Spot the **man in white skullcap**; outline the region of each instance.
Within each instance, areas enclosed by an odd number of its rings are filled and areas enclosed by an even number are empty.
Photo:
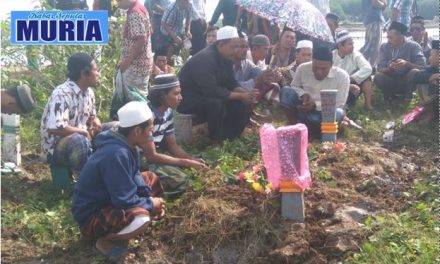
[[[231,26],[225,26],[217,31],[217,41],[212,45],[201,51],[191,58],[182,68],[180,72],[179,77],[183,100],[177,109],[181,113],[198,115],[202,120],[207,121],[210,137],[213,141],[220,141],[226,139],[233,139],[241,135],[250,118],[249,110],[249,106],[256,102],[258,94],[255,90],[247,90],[241,87],[234,77],[233,68],[233,59],[240,42],[238,32],[236,28]]]
[[[133,257],[127,250],[129,240],[135,237],[146,230],[148,223],[153,219],[162,217],[165,213],[164,200],[155,197],[163,193],[162,187],[156,175],[147,172],[141,173],[139,169],[139,161],[136,147],[141,147],[152,139],[153,115],[146,102],[133,101],[126,104],[118,110],[119,128],[100,133],[95,140],[96,152],[89,158],[82,171],[74,188],[72,207],[73,217],[79,225],[81,233],[87,238],[96,240],[95,249],[111,261],[123,261]]]
[[[294,77],[297,67],[304,63],[308,62],[312,60],[313,44],[313,42],[309,40],[302,40],[297,43],[296,49],[295,62],[293,66],[290,71],[291,71],[292,79],[294,79]]]
[[[360,52],[354,50],[354,44],[353,39],[347,30],[341,30],[336,33],[336,41],[337,49],[333,51],[333,64],[338,67],[346,71],[350,76],[350,90],[346,106],[349,109],[355,106],[357,99],[362,92],[364,95],[364,108],[368,111],[372,109],[371,101],[372,87],[372,81],[371,76],[372,72],[372,68],[370,64]]]

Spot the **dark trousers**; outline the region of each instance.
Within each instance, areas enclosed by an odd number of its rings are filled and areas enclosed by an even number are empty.
[[[198,20],[191,21],[191,27],[190,29],[192,37],[191,41],[192,47],[191,51],[191,55],[193,55],[197,53],[205,47],[205,40],[206,22],[200,19]]]
[[[163,37],[162,33],[160,31],[162,16],[163,15],[155,14],[154,13],[152,23],[153,29],[153,33],[151,37],[152,46],[152,50],[155,52],[156,52],[162,47]]]
[[[203,121],[207,121],[210,137],[211,139],[216,140],[234,139],[240,136],[250,119],[249,107],[247,106],[240,101],[225,101],[213,98],[207,98],[189,109],[189,111],[185,111],[186,114],[194,114],[200,117]]]
[[[374,82],[377,87],[381,90],[384,97],[387,100],[393,99],[396,95],[400,95],[406,97],[410,97],[413,91],[413,86],[411,81],[410,74],[402,75],[396,75],[396,76],[384,74],[384,73],[379,72],[375,74]]]

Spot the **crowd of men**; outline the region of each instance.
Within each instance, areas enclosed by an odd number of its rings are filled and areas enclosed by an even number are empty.
[[[122,52],[118,66],[112,104],[111,118],[116,121],[102,124],[97,116],[93,88],[97,86],[100,76],[97,63],[90,55],[83,53],[72,54],[67,63],[68,79],[54,90],[46,105],[41,122],[42,147],[49,163],[67,166],[77,175],[73,199],[72,212],[84,235],[96,239],[95,248],[110,259],[130,258],[127,248],[129,240],[145,230],[147,223],[164,215],[164,200],[157,198],[163,194],[176,195],[185,190],[187,178],[182,168],[187,167],[198,169],[205,168],[204,161],[187,153],[176,141],[173,122],[173,111],[194,115],[207,122],[210,138],[214,143],[239,137],[255,113],[255,105],[262,100],[278,105],[284,110],[289,124],[305,123],[311,132],[318,132],[322,120],[320,91],[324,89],[336,89],[336,121],[342,125],[359,96],[363,94],[365,111],[374,111],[372,99],[372,86],[374,82],[386,101],[409,100],[418,86],[423,101],[438,97],[438,40],[431,40],[426,33],[422,17],[409,18],[407,10],[412,1],[391,1],[392,17],[386,28],[388,42],[381,44],[382,14],[387,5],[387,0],[363,0],[367,41],[360,51],[354,51],[353,38],[349,31],[339,28],[339,18],[334,14],[327,14],[326,18],[337,45],[332,49],[318,41],[309,40],[288,27],[281,28],[275,37],[260,17],[250,14],[245,18],[256,23],[241,23],[243,13],[232,0],[220,0],[212,18],[208,23],[202,0],[152,0],[145,5],[136,0],[117,0],[118,7],[127,11],[127,19],[123,28]],[[2,112],[29,112],[35,103],[19,103],[29,99],[29,89],[20,87],[2,94]],[[185,62],[176,77],[171,58],[182,49],[189,49],[192,56]],[[223,14],[223,28],[216,27],[219,14]],[[147,160],[147,166],[142,166],[138,159]]]

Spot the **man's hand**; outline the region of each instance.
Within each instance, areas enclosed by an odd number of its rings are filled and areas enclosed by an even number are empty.
[[[180,39],[180,37],[176,35],[173,39],[176,44],[180,46],[184,45],[183,44],[183,41],[181,37]]]
[[[305,95],[301,96],[302,104],[296,108],[301,111],[308,112],[309,112],[315,109],[316,107],[316,105],[314,101],[309,94],[303,94]]]
[[[256,79],[256,83],[269,84],[273,82],[275,78],[275,75],[273,71],[269,69],[264,71],[263,71],[260,76]]]
[[[151,212],[151,215],[152,219],[157,220],[162,219],[165,214],[165,201],[161,198],[155,197],[151,197],[152,202],[153,204],[153,208]]]
[[[89,130],[85,130],[79,133],[86,137],[89,141],[92,141],[93,139],[92,133],[90,132],[93,132]]]
[[[98,133],[101,132],[102,128],[101,122],[100,121],[98,117],[94,117],[91,121],[90,126],[90,128],[94,130],[94,131]]]
[[[186,167],[190,167],[194,168],[198,170],[205,168],[207,168],[206,167],[205,163],[200,160],[190,159],[184,159],[184,166]]]
[[[349,88],[353,95],[358,96],[360,94],[361,90],[361,89],[358,85],[354,84],[350,84],[350,88]]]
[[[402,59],[399,59],[394,62],[393,66],[396,71],[402,71],[406,69],[407,67],[407,63],[408,63],[407,61]]]
[[[429,83],[433,84],[434,85],[438,85],[439,83],[439,73],[438,73],[431,75],[431,77],[429,79]]]
[[[192,38],[192,34],[189,32],[188,31],[185,35],[187,40],[188,39],[191,40]]]

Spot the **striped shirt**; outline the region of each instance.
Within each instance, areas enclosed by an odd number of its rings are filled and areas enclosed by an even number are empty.
[[[389,4],[390,9],[395,9],[399,10],[399,15],[396,21],[406,25],[409,29],[411,17],[411,10],[413,3],[414,0],[391,0]]]
[[[149,106],[152,111],[154,115],[153,139],[153,140],[157,148],[160,144],[161,144],[165,137],[172,135],[174,135],[174,131],[173,112],[171,108],[168,108],[164,113],[162,117],[161,116],[158,108],[154,107],[150,102]]]
[[[192,5],[190,5],[186,8],[180,8],[177,2],[170,4],[165,11],[163,16],[162,18],[162,22],[166,23],[171,29],[172,31],[178,35],[183,35],[184,33],[184,25],[183,23],[185,19],[190,19],[190,18],[192,11]],[[164,27],[162,25],[161,28],[161,33],[165,35],[169,35],[168,34]]]

